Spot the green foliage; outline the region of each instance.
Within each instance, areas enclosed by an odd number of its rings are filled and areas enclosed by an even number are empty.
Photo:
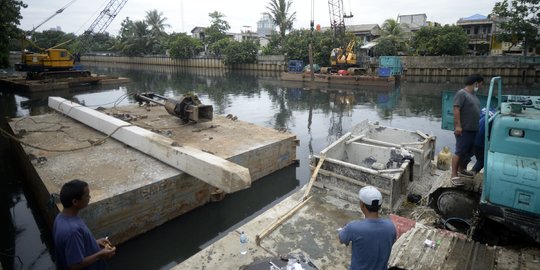
[[[126,17],[122,22],[117,41],[114,47],[121,52],[121,54],[129,56],[138,56],[148,54],[164,54],[166,50],[167,46],[166,46],[170,39],[164,29],[170,26],[164,22],[168,19],[163,17],[163,13],[156,10],[151,10],[146,13],[145,21],[133,21]]]
[[[540,0],[504,0],[501,2],[497,2],[494,7],[492,17],[496,16],[501,19],[500,27],[502,31],[496,35],[497,40],[511,43],[514,46],[523,41],[524,53],[525,55],[529,47],[540,45],[540,36],[537,31],[540,27]]]
[[[235,41],[227,37],[224,37],[224,38],[215,42],[209,46],[209,49],[212,54],[216,56],[222,56],[224,53],[225,48],[227,48],[230,44],[234,42]]]
[[[262,49],[262,54],[265,55],[280,55],[284,53],[283,47],[281,45],[281,38],[278,33],[274,32],[272,32],[269,38],[268,44],[264,47]]]
[[[21,36],[22,32],[17,26],[22,18],[20,11],[21,8],[25,8],[28,6],[21,1],[11,0],[0,0],[0,8],[1,12],[0,21],[0,68],[3,68],[9,66],[9,48],[10,40]]]
[[[375,57],[376,56],[393,56],[397,55],[397,48],[395,44],[391,38],[384,38],[384,37],[379,39],[379,42],[375,45],[373,49]]]
[[[272,20],[274,24],[278,26],[280,36],[282,41],[285,39],[286,31],[291,30],[293,26],[293,22],[296,20],[296,12],[290,13],[290,9],[292,4],[291,0],[288,1],[284,0],[270,0],[269,4],[266,7],[267,11],[265,14],[269,15]]]
[[[309,55],[308,55],[310,39],[312,39],[312,51],[314,64],[318,64],[324,66],[329,64],[329,56],[333,46],[333,36],[331,31],[326,31],[322,32],[314,31],[312,37],[310,31],[305,29],[301,30],[292,30],[287,36],[284,46],[281,48],[275,46],[276,42],[270,42],[265,50],[266,51],[273,51],[285,53],[289,60],[302,60],[305,64],[309,63]],[[270,48],[271,44],[274,44],[274,47]]]
[[[176,59],[187,59],[191,58],[201,52],[204,48],[200,40],[188,36],[184,33],[179,33],[181,34],[176,34],[172,35],[169,45],[169,52],[171,56]]]
[[[258,48],[258,44],[257,44],[250,40],[245,40],[241,42],[234,41],[230,42],[228,46],[224,49],[223,53],[225,56],[223,60],[226,65],[245,63],[255,63],[257,55]]]
[[[209,13],[211,20],[211,24],[205,31],[206,38],[205,42],[210,45],[216,42],[225,38],[226,37],[226,33],[230,28],[229,23],[223,19],[225,15],[217,11],[213,11],[215,12]]]
[[[63,43],[66,45],[61,47],[62,48],[72,46],[72,44],[67,44],[64,42],[73,41],[77,38],[73,33],[67,34],[63,31],[51,30],[46,30],[42,32],[36,32],[32,35],[31,40],[35,46],[28,42],[25,48],[31,51],[37,52],[41,49],[47,49],[58,45]]]
[[[425,55],[464,55],[467,51],[468,37],[461,27],[453,25],[447,25],[443,26],[423,27],[418,31],[416,32],[412,39],[411,44],[412,48],[416,54]]]
[[[402,24],[399,24],[396,20],[392,19],[387,19],[383,24],[381,31],[381,37],[386,40],[391,42],[397,51],[406,51],[408,46],[408,36],[404,29]],[[384,44],[386,49],[390,49],[390,45],[389,47],[388,44]],[[394,55],[396,54],[391,54]]]

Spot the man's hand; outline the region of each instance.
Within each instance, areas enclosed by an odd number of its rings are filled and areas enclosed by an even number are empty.
[[[454,132],[455,135],[460,136],[461,136],[462,132],[462,130],[461,126],[456,126]]]
[[[115,247],[111,248],[108,248],[106,247],[102,249],[97,254],[100,259],[108,259],[115,255],[116,248]]]

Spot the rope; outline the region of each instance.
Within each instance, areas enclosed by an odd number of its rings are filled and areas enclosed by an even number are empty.
[[[121,128],[125,127],[134,126],[131,124],[127,124],[129,125],[125,125],[119,126],[111,133],[105,137],[98,140],[94,142],[90,142],[90,145],[85,146],[81,147],[65,149],[50,149],[35,145],[30,144],[23,141],[11,134],[7,131],[1,128],[0,129],[0,133],[5,137],[13,140],[19,143],[28,147],[44,151],[53,152],[71,152],[85,149],[90,148],[94,146],[102,144],[105,140],[109,138],[117,131]]]

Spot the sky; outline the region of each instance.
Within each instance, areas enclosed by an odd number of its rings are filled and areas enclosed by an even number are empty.
[[[257,23],[262,17],[270,0],[197,0],[193,1],[183,0],[128,0],[124,7],[110,25],[106,31],[113,35],[117,35],[120,29],[121,22],[127,17],[134,21],[144,19],[147,11],[155,9],[162,13],[170,27],[165,30],[169,33],[176,32],[190,32],[196,26],[210,26],[210,18],[208,14],[214,11],[218,11],[225,15],[224,19],[231,25],[229,32],[239,33],[243,30],[256,31]],[[388,18],[396,19],[398,15],[426,14],[429,21],[438,22],[442,24],[455,24],[458,19],[471,16],[475,14],[488,15],[497,1],[493,0],[393,0],[343,0],[345,13],[352,13],[355,17],[347,20],[346,24],[382,24]],[[40,31],[60,27],[62,31],[79,35],[88,28],[110,0],[77,0],[67,8],[38,29]],[[312,2],[315,25],[329,26],[330,20],[328,4],[328,0],[292,0],[292,5],[291,11],[296,12],[296,20],[293,25],[294,29],[309,28],[311,18]],[[72,0],[22,0],[29,6],[21,11],[20,29],[30,30],[44,21],[58,10],[68,4]]]

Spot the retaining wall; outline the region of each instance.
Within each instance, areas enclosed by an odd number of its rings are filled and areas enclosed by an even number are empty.
[[[446,78],[457,77],[462,78],[474,73],[479,73],[486,77],[495,76],[529,78],[540,78],[540,57],[536,56],[530,56],[526,57],[522,56],[401,56],[401,60],[404,70],[404,76],[411,77],[419,76],[424,77],[442,77]],[[279,72],[287,70],[287,62],[284,56],[280,55],[262,56],[258,56],[257,63],[253,64],[241,64],[228,66],[224,65],[221,58],[205,57],[207,58],[196,58],[183,60],[170,58],[166,56],[129,57],[121,56],[96,56],[86,55],[81,58],[85,62],[130,64],[135,65],[170,66],[205,68],[247,70],[275,71]],[[18,57],[13,56],[10,60],[14,63],[18,61]]]

